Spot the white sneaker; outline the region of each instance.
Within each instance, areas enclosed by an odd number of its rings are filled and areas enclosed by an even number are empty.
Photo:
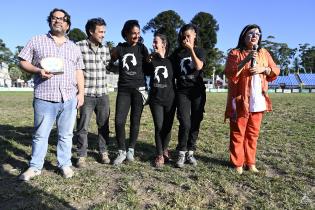
[[[28,168],[23,174],[19,176],[19,180],[26,181],[28,181],[36,176],[39,176],[41,174],[41,170],[39,170],[32,168]]]
[[[193,166],[197,166],[197,161],[195,157],[194,156],[194,151],[188,151],[187,160],[187,162],[193,165]]]
[[[185,160],[186,151],[179,151],[178,155],[178,159],[177,160],[176,165],[178,168],[182,168],[184,166]]]
[[[64,178],[71,178],[74,174],[74,173],[70,166],[64,166],[66,167],[62,167],[61,170],[62,174]]]
[[[126,156],[128,161],[132,162],[133,160],[134,162],[134,149],[132,148],[128,148],[128,151]]]
[[[126,158],[126,151],[122,150],[118,150],[119,154],[118,155],[114,161],[113,164],[116,165],[120,165]]]

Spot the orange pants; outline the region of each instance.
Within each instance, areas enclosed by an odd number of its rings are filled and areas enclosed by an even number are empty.
[[[237,167],[240,167],[244,165],[255,165],[256,159],[256,152],[257,142],[259,135],[260,128],[263,116],[263,112],[257,112],[253,113],[250,113],[249,118],[241,117],[236,119],[236,122],[230,119],[230,160],[233,165]]]

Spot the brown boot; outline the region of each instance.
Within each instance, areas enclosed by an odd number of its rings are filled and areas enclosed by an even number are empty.
[[[160,168],[164,166],[164,159],[163,155],[158,155],[155,159],[155,167]]]
[[[102,153],[100,153],[100,162],[103,164],[109,164],[110,162],[110,158],[109,160],[108,153],[106,152]]]
[[[76,167],[81,168],[85,168],[86,166],[86,158],[84,157],[79,157],[76,163]]]
[[[165,163],[170,162],[171,158],[170,160],[170,153],[168,149],[167,149],[163,151],[163,155]]]

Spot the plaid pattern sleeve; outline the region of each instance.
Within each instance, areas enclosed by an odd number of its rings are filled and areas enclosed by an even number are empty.
[[[85,79],[85,83],[84,87],[86,96],[96,97],[100,97],[105,94],[107,94],[106,67],[109,63],[110,59],[109,47],[103,45],[99,46],[95,52],[91,47],[91,43],[87,40],[83,40],[76,43],[80,48],[85,66],[84,73]]]
[[[33,43],[33,39],[29,41],[28,42],[26,45],[21,51],[18,56],[19,56],[19,58],[29,62],[30,63],[32,63],[33,59],[33,50],[34,46]],[[39,64],[37,61],[37,65]],[[36,65],[35,63],[34,65]]]

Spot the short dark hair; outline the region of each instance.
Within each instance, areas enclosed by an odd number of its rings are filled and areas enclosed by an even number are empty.
[[[124,23],[123,30],[122,28],[121,34],[125,41],[126,40],[127,42],[127,34],[131,32],[129,31],[131,31],[133,27],[138,27],[140,30],[140,26],[138,20],[128,20]]]
[[[246,45],[245,41],[246,33],[250,30],[254,28],[257,28],[259,30],[260,34],[259,40],[258,42],[258,46],[257,51],[258,49],[258,52],[261,47],[262,32],[260,26],[259,26],[255,24],[250,24],[246,26],[245,26],[242,31],[239,37],[238,43],[236,48],[241,50],[241,51],[246,49]]]
[[[184,24],[186,25],[182,26],[178,34],[178,39],[177,37],[178,45],[181,46],[182,44],[184,31],[185,32],[188,30],[194,30],[196,34],[196,36],[194,44],[197,45],[198,39],[198,31],[199,31],[197,26],[193,24]]]
[[[90,35],[90,31],[96,32],[95,31],[97,25],[100,26],[106,26],[106,21],[105,23],[104,19],[99,17],[100,18],[93,18],[87,21],[86,25],[85,26],[85,30],[88,37],[92,36]]]
[[[65,32],[67,33],[69,32],[71,25],[71,18],[70,16],[65,10],[57,8],[54,8],[50,13],[48,17],[47,16],[47,21],[49,24],[50,26],[51,24],[51,20],[53,16],[54,13],[58,11],[64,13],[65,17],[64,15],[64,21],[67,22],[67,23],[69,27],[67,31]]]

